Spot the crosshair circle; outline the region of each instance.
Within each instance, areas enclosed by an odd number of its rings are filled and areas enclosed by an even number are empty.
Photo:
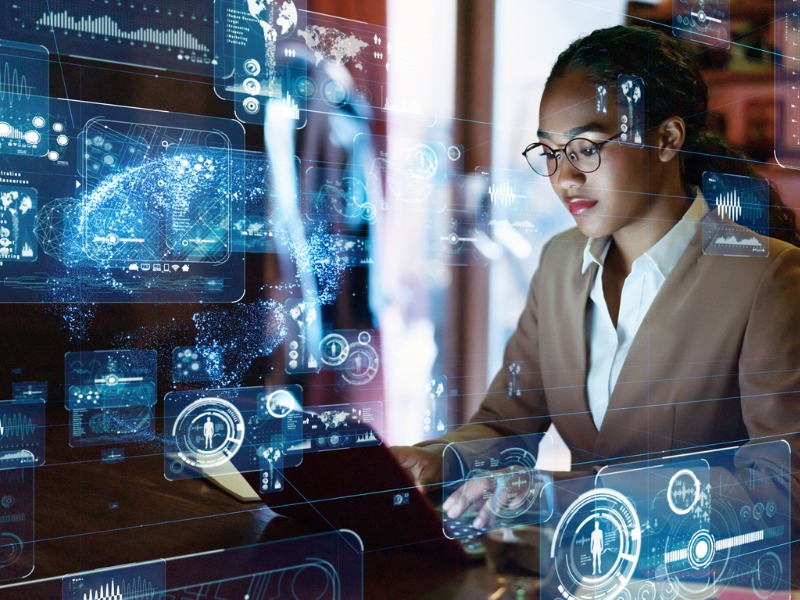
[[[345,362],[348,356],[350,349],[350,345],[344,336],[336,333],[332,333],[325,336],[320,343],[320,357],[323,363],[329,366],[338,366]]]
[[[275,418],[281,419],[287,416],[292,410],[298,406],[298,402],[293,394],[286,390],[281,389],[273,392],[268,395],[266,401],[267,410],[270,415]]]
[[[642,534],[639,518],[631,501],[615,489],[599,488],[585,492],[575,500],[561,517],[556,527],[549,555],[555,562],[555,574],[566,596],[578,600],[611,600],[624,590],[634,573],[640,556]],[[596,552],[595,537],[599,538],[600,550]]]
[[[210,467],[225,463],[236,454],[244,441],[245,431],[244,420],[239,410],[229,401],[214,397],[207,397],[195,401],[182,410],[176,419],[172,429],[172,435],[178,450],[177,455],[189,466]]]
[[[8,532],[2,532],[0,535],[0,569],[12,565],[22,556],[24,544],[21,538],[15,534]]]

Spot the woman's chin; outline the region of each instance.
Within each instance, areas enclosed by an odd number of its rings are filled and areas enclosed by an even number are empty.
[[[580,232],[587,237],[592,238],[599,238],[606,237],[612,234],[613,232],[609,230],[608,226],[601,223],[598,219],[589,217],[583,217],[579,216],[574,218],[577,227]]]

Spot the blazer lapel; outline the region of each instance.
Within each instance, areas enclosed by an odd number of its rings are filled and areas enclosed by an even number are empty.
[[[666,344],[679,344],[690,335],[690,331],[682,331],[682,327],[691,327],[692,319],[686,314],[683,301],[691,292],[692,278],[689,273],[701,256],[702,223],[687,248],[657,294],[646,314],[632,343],[609,401],[608,408],[599,434],[597,451],[600,456],[614,455],[612,448],[633,436],[639,437],[645,432],[650,439],[659,439],[667,446],[671,445],[675,407],[658,394],[652,396],[650,383],[668,378],[670,374],[653,365],[662,361],[651,361],[651,354],[662,354]]]
[[[588,367],[587,321],[586,317],[590,289],[599,268],[595,263],[591,264],[585,273],[581,272],[580,262],[569,282],[569,288],[564,295],[562,304],[564,315],[560,322],[563,357],[568,357],[568,364],[563,365],[563,385],[569,388],[571,393],[564,396],[558,406],[550,407],[557,412],[569,414],[569,438],[581,440],[580,447],[589,448],[593,446],[598,433],[593,421],[589,407],[586,386]]]

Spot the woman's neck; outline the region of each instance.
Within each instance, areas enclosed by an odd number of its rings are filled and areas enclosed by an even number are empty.
[[[617,254],[614,261],[615,268],[621,270],[619,274],[624,277],[630,273],[633,262],[651,248],[681,220],[691,205],[692,199],[674,196],[660,196],[653,198],[654,207],[648,218],[618,231],[612,235],[612,251]]]

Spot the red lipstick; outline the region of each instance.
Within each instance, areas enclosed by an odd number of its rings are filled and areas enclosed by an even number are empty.
[[[565,201],[567,208],[571,215],[576,216],[583,215],[598,203],[598,201],[592,199],[576,197],[567,197]]]

